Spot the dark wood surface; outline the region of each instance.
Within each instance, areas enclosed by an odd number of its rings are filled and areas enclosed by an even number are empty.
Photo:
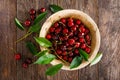
[[[120,80],[120,0],[0,0],[0,80]],[[24,41],[17,44],[13,43],[24,34],[25,34],[25,31],[20,31],[22,30],[17,29],[14,23],[14,18],[17,17],[21,22],[25,21],[26,18],[28,18],[28,10],[32,8],[39,9],[42,7],[44,7],[48,9],[49,4],[53,4],[53,3],[61,6],[65,9],[71,9],[69,8],[81,10],[88,14],[94,19],[98,26],[101,34],[101,43],[100,50],[103,54],[103,58],[102,59],[97,65],[90,67],[88,66],[80,70],[72,71],[65,71],[63,70],[59,71],[59,73],[54,76],[46,76],[45,74],[45,70],[51,65],[45,65],[47,66],[41,65],[32,65],[27,69],[22,69],[21,64],[24,59],[20,61],[15,61],[14,58],[14,54],[11,50],[11,48],[13,48],[26,57],[30,57],[32,56],[25,46]],[[32,38],[30,37],[27,39],[29,40]],[[49,15],[51,14],[50,12]]]

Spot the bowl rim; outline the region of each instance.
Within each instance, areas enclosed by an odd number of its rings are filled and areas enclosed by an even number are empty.
[[[93,19],[88,15],[82,11],[74,9],[65,9],[60,11],[59,11],[53,14],[48,18],[47,19],[42,26],[41,30],[40,31],[39,37],[45,37],[46,34],[43,33],[45,33],[44,29],[45,31],[46,26],[51,27],[47,25],[50,24],[52,24],[54,20],[54,17],[60,16],[64,16],[63,13],[67,15],[68,14],[75,14],[84,16],[87,20],[88,18],[88,20],[95,29],[96,41],[95,49],[94,50],[92,54],[88,59],[88,61],[85,61],[80,64],[77,68],[70,69],[68,65],[67,66],[62,62],[58,60],[56,60],[56,59],[51,62],[52,65],[55,65],[61,63],[63,64],[63,67],[60,69],[67,70],[71,70],[69,71],[74,70],[80,69],[86,67],[89,63],[90,65],[90,62],[94,59],[97,54],[98,51],[100,47],[100,33],[98,27]],[[41,51],[42,50],[47,49],[45,48],[40,46]]]

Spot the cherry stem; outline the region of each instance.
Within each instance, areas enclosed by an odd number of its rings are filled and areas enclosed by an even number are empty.
[[[27,31],[27,34],[26,34],[20,38],[14,43],[16,43],[21,41],[33,33],[31,32],[28,33]]]

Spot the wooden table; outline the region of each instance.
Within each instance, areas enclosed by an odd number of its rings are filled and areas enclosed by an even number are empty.
[[[120,0],[0,0],[0,80],[120,80]],[[12,50],[11,52],[11,48],[13,48],[26,57],[30,57],[32,56],[25,46],[24,41],[21,42],[17,44],[13,43],[24,34],[25,34],[25,31],[22,31],[15,27],[14,18],[17,17],[20,21],[24,22],[26,18],[28,18],[29,17],[28,12],[31,8],[39,9],[42,7],[44,7],[48,9],[49,4],[53,4],[53,3],[59,5],[65,9],[71,9],[69,8],[81,10],[88,14],[94,19],[98,26],[101,34],[101,41],[100,52],[104,53],[103,54],[103,57],[101,61],[96,65],[91,67],[88,66],[80,70],[72,71],[65,71],[63,70],[59,71],[59,73],[54,76],[46,76],[45,74],[45,70],[51,65],[45,65],[47,66],[41,65],[32,65],[27,69],[21,68],[21,64],[24,59],[17,61],[14,60],[14,54]],[[32,39],[31,35],[27,40],[31,40]],[[50,11],[48,11],[50,16]]]

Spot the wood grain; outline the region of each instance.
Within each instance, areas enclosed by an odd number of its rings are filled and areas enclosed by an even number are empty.
[[[0,80],[120,80],[120,67],[119,69],[120,63],[120,57],[119,59],[120,53],[120,35],[119,37],[120,31],[120,24],[119,26],[120,20],[120,0],[0,0],[0,50]],[[27,69],[22,68],[21,64],[24,60],[24,58],[23,59],[19,61],[15,61],[14,58],[14,52],[10,49],[14,48],[17,52],[21,53],[23,57],[29,57],[33,57],[32,56],[26,47],[25,42],[29,40],[34,41],[31,35],[29,37],[23,41],[17,44],[14,43],[16,40],[26,33],[26,31],[22,31],[17,28],[16,27],[14,23],[14,18],[16,17],[22,22],[29,18],[28,11],[32,8],[38,10],[42,7],[45,7],[49,13],[47,17],[48,17],[52,14],[49,10],[49,4],[55,4],[59,5],[65,9],[76,9],[81,10],[90,15],[97,24],[99,28],[101,35],[101,43],[100,52],[104,53],[103,54],[103,57],[101,61],[96,65],[91,67],[88,66],[80,70],[72,71],[67,71],[61,70],[54,76],[46,76],[45,74],[45,70],[52,65],[32,65]],[[42,24],[45,20],[43,20]]]

